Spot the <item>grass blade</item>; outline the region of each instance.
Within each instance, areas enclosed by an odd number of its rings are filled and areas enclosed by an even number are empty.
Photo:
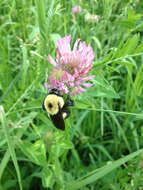
[[[10,153],[14,166],[16,170],[18,181],[20,189],[20,190],[24,189],[22,187],[21,177],[19,168],[16,156],[15,150],[14,148],[12,139],[9,133],[9,129],[7,125],[5,114],[3,107],[1,105],[0,110],[0,117],[2,125],[2,127],[4,131],[6,139],[8,145],[8,149]]]
[[[3,157],[3,158],[0,164],[0,180],[1,180],[4,170],[10,158],[10,155],[8,150],[7,150],[4,156]]]
[[[127,156],[116,161],[111,164],[108,165],[101,168],[97,171],[96,169],[94,173],[93,171],[87,175],[85,176],[87,177],[83,177],[78,180],[72,182],[68,184],[67,183],[66,189],[71,190],[78,189],[88,184],[92,183],[106,175],[110,172],[119,167],[123,164],[127,162],[140,154],[143,153],[143,149],[141,149],[137,151],[133,153],[132,153]]]

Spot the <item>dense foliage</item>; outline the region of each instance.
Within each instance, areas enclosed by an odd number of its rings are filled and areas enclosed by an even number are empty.
[[[43,189],[61,190],[65,189],[70,190],[78,189],[85,190],[143,190],[143,95],[143,44],[142,40],[143,36],[143,0],[46,0],[0,0],[0,111],[0,190],[45,190]],[[75,102],[75,106],[71,110],[72,114],[66,121],[66,129],[64,132],[55,128],[47,115],[42,109],[42,102],[47,93],[47,89],[43,86],[53,66],[46,60],[49,54],[55,58],[56,50],[56,41],[69,34],[72,36],[72,46],[77,38],[79,38],[92,46],[95,57],[90,75],[96,75],[92,81],[93,85],[83,94],[72,97]],[[82,8],[81,12],[73,13],[72,8],[77,4]],[[96,14],[96,16],[89,19],[90,16]]]

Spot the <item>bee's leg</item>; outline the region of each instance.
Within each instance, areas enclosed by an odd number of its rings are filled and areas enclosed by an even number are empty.
[[[70,110],[66,108],[65,107],[62,111],[62,115],[64,120],[68,118],[70,115]]]
[[[65,107],[68,106],[74,106],[74,101],[69,97],[71,96],[67,95],[67,99],[66,99],[64,107],[65,105]]]

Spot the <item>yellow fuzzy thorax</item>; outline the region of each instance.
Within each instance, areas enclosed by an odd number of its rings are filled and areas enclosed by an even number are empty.
[[[61,109],[64,105],[64,101],[63,98],[54,94],[50,94],[45,98],[44,103],[44,105],[46,110],[50,115],[54,115],[58,113],[59,109],[59,107],[60,106]],[[59,105],[58,107],[58,103]]]

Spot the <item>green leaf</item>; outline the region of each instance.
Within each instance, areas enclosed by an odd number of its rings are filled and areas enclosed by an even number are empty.
[[[55,182],[55,178],[51,169],[47,166],[43,168],[42,171],[42,183],[43,187],[47,188],[49,188],[47,187],[52,188]]]
[[[94,84],[95,88],[91,88],[89,92],[89,94],[90,96],[99,97],[116,98],[119,98],[119,96],[115,91],[112,86],[108,83],[102,75],[96,75],[95,79],[93,79]]]
[[[109,164],[103,167],[98,169],[97,171],[97,169],[89,173],[85,176],[84,176],[81,178],[66,185],[66,189],[71,190],[73,190],[81,188],[88,184],[90,184],[98,180],[109,173],[110,172],[119,167],[123,164],[127,162],[140,154],[143,153],[143,149],[141,149],[137,151],[128,155],[129,156],[126,156],[116,161],[112,162]]]
[[[12,137],[10,134],[9,130],[10,130],[7,124],[7,119],[6,121],[5,113],[1,105],[0,107],[0,118],[4,132],[8,146],[9,152],[13,162],[17,175],[19,185],[20,189],[20,190],[24,189],[22,187],[21,176],[19,167],[16,156],[15,149]],[[7,162],[7,161],[6,157],[4,161],[3,159],[3,162]],[[8,156],[8,152],[6,155]]]
[[[57,44],[57,40],[60,40],[61,38],[60,34],[56,33],[52,33],[50,36],[55,45],[56,48]]]
[[[129,38],[125,44],[126,45],[123,45],[122,49],[119,51],[116,57],[116,58],[123,57],[130,54],[134,54],[136,48],[138,43],[139,39],[140,36],[137,34],[135,35],[131,38]]]
[[[92,37],[92,38],[94,41],[97,47],[101,50],[102,50],[101,43],[97,37],[95,36]]]
[[[33,144],[26,140],[24,141],[18,140],[18,143],[17,144],[23,153],[34,163],[41,166],[45,166],[46,163],[47,165],[46,156],[46,152],[44,144],[42,140],[39,140],[37,141]]]
[[[135,53],[139,53],[143,52],[143,43],[141,43],[136,49],[134,53],[137,54]]]
[[[8,95],[9,97],[9,94],[12,89],[13,87],[14,89],[14,87],[19,80],[21,76],[22,72],[23,71],[19,71],[17,75],[15,77],[11,82],[7,88],[6,89],[4,93],[0,98],[0,104]]]

